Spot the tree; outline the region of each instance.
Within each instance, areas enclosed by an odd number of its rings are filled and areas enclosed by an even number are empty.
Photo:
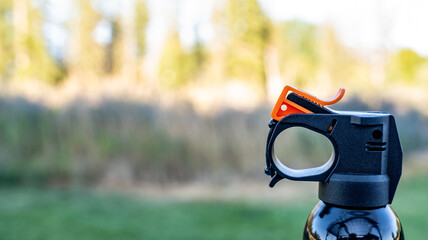
[[[128,60],[125,55],[125,48],[131,46],[125,46],[124,41],[124,26],[123,19],[119,16],[114,16],[113,19],[108,20],[110,21],[112,34],[110,43],[106,47],[106,56],[105,60],[106,72],[110,74],[121,74],[124,66],[126,62],[131,60],[128,56]]]
[[[207,53],[205,47],[199,38],[197,37],[193,47],[192,47],[189,59],[191,65],[190,69],[193,74],[197,74],[201,72],[203,70],[205,63],[206,65]],[[197,33],[195,30],[195,35],[197,35]]]
[[[318,41],[319,30],[316,26],[302,21],[295,20],[281,23],[275,27],[274,38],[275,45],[278,46],[280,58],[280,69],[287,76],[291,73],[293,79],[288,79],[293,81],[296,85],[301,86],[314,81],[317,68],[318,68],[320,56],[317,39]]]
[[[159,69],[160,85],[171,88],[177,88],[182,86],[189,82],[191,75],[189,69],[189,62],[186,54],[180,41],[178,31],[174,30],[168,37],[164,45],[163,50],[161,54],[161,59],[159,63]]]
[[[421,65],[427,62],[426,59],[420,56],[414,51],[410,49],[401,49],[396,53],[392,55],[386,68],[387,74],[387,78],[390,80],[402,81],[408,83],[415,82],[418,71]]]
[[[178,31],[174,30],[166,40],[159,64],[159,72],[160,82],[162,86],[172,88],[179,88],[189,83],[196,78],[201,69],[202,69],[205,62],[206,54],[202,44],[198,39],[193,46],[185,50],[180,41]]]
[[[26,0],[15,0],[13,9],[14,19],[14,54],[15,58],[14,67],[15,77],[35,78],[36,79],[51,82],[58,82],[63,75],[63,73],[46,48],[42,29],[44,21],[39,9],[34,7]]]
[[[4,0],[0,2],[0,79],[6,78],[11,75],[11,67],[13,63],[13,26],[10,17],[12,14],[12,7],[13,3],[12,0]]]
[[[132,79],[138,78],[139,76],[138,68],[142,64],[145,52],[146,44],[146,29],[148,21],[148,12],[144,1],[140,0],[133,2],[131,7],[124,2],[117,2],[118,7],[112,16],[106,17],[111,26],[111,30],[112,34],[110,43],[106,45],[106,71],[111,74],[120,75],[125,78]]]
[[[250,81],[265,86],[266,79],[264,65],[264,54],[270,39],[271,33],[271,23],[262,11],[257,0],[229,0],[227,6],[227,18],[229,34],[228,44],[226,54],[226,69],[229,75],[233,78]]]
[[[137,46],[137,54],[139,58],[143,57],[146,51],[146,31],[149,18],[149,16],[147,6],[144,0],[137,0],[135,7],[134,20],[135,31]]]
[[[92,74],[97,75],[101,75],[105,73],[106,67],[105,58],[106,60],[106,52],[104,47],[94,40],[94,31],[95,29],[102,19],[102,15],[95,11],[89,0],[77,0],[75,1],[78,12],[77,18],[72,20],[73,24],[71,27],[71,39],[67,59],[67,63],[70,74],[85,75]]]
[[[145,0],[137,0],[135,7],[134,18],[134,30],[136,38],[136,42],[137,46],[136,45],[137,57],[137,76],[141,79],[143,75],[143,70],[142,72],[144,62],[144,58],[146,51],[146,32],[149,19],[149,14]]]
[[[358,65],[354,55],[352,55],[348,49],[340,42],[334,31],[331,27],[328,26],[321,30],[322,32],[319,43],[320,55],[320,67],[328,76],[330,81],[334,83],[339,83],[343,84],[344,80],[345,81],[351,82],[356,74]],[[327,79],[324,79],[325,84],[323,85],[328,85]]]

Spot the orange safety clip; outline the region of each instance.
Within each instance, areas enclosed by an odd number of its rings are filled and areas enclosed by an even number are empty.
[[[319,99],[312,95],[294,87],[289,85],[286,85],[283,90],[272,111],[271,114],[272,119],[279,121],[286,116],[296,113],[312,113],[311,111],[287,99],[287,95],[291,92],[295,93],[295,94],[323,107],[327,105],[331,105],[336,103],[341,100],[345,92],[345,88],[340,88],[336,95],[329,99],[325,100]]]

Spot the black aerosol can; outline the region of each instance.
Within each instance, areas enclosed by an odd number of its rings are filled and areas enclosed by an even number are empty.
[[[393,240],[404,239],[401,223],[396,215],[389,205],[392,201],[401,175],[402,163],[402,152],[394,118],[391,114],[378,112],[361,112],[335,111],[325,106],[335,103],[341,99],[345,89],[341,89],[334,99],[321,100],[305,92],[290,86],[286,85],[272,112],[272,119],[269,124],[270,130],[267,141],[266,154],[266,167],[265,172],[272,177],[270,184],[271,188],[280,180],[284,178],[297,181],[319,181],[319,197],[320,201],[311,212],[307,220],[302,239],[321,240],[352,240],[356,239],[375,240]],[[329,161],[320,167],[305,169],[293,169],[286,166],[277,159],[274,152],[274,141],[280,133],[291,127],[303,127],[323,135],[329,139],[333,146],[333,154]]]

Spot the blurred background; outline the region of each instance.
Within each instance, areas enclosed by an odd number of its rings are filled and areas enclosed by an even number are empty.
[[[264,175],[266,141],[270,112],[284,85],[289,84],[323,98],[330,98],[341,86],[347,90],[344,99],[332,108],[340,110],[380,110],[395,114],[404,154],[404,172],[393,206],[403,223],[406,237],[421,240],[427,225],[428,177],[428,53],[428,35],[426,31],[428,3],[422,0],[398,1],[305,0],[301,1],[258,0],[124,0],[1,0],[0,6],[0,234],[2,239],[263,239],[267,238],[300,239],[307,216],[317,201],[317,184],[282,181],[273,190],[268,187],[269,177]],[[296,168],[318,166],[327,161],[332,150],[328,141],[315,134],[301,130],[288,131],[281,138],[279,155],[285,163]]]

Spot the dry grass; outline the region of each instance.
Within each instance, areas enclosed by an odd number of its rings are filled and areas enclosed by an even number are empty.
[[[85,90],[78,86],[72,91],[66,85],[55,88],[46,86],[26,85],[28,89],[17,90],[12,84],[3,88],[0,100],[0,143],[3,147],[0,151],[0,176],[2,184],[12,184],[17,183],[49,185],[99,185],[107,187],[135,189],[136,186],[144,186],[152,184],[165,187],[171,184],[190,184],[201,183],[201,190],[205,185],[224,186],[238,182],[267,182],[263,172],[265,159],[264,154],[271,103],[253,103],[252,109],[238,110],[232,106],[227,105],[203,112],[187,97],[179,97],[180,94],[171,92],[160,95],[143,88],[144,84],[134,85],[135,91],[131,93],[131,83],[115,90],[107,91],[115,84],[113,80],[96,91],[88,85]],[[371,108],[358,98],[348,97],[347,101],[338,105],[337,109],[357,110],[382,110],[395,113],[406,160],[414,153],[427,150],[428,143],[428,123],[426,118],[418,111],[410,107],[404,111],[398,110],[396,104],[381,101],[375,109]],[[312,151],[306,151],[304,144],[288,145],[283,148],[284,153],[300,152],[304,154],[298,158],[288,160],[292,164],[303,159],[312,165],[321,151],[316,142],[312,142]],[[55,105],[55,101],[68,94],[71,98]],[[34,95],[27,93],[32,86],[41,91],[32,90]],[[296,135],[295,139],[308,139],[303,136]]]

